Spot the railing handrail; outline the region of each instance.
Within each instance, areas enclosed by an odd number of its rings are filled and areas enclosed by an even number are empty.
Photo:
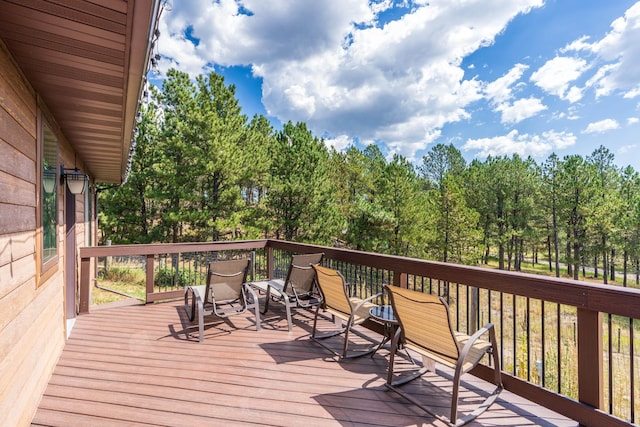
[[[622,287],[613,285],[595,284],[577,280],[525,273],[410,258],[314,245],[287,242],[269,239],[267,246],[278,249],[305,251],[323,251],[327,259],[332,259],[419,276],[424,276],[454,283],[462,283],[466,285],[556,303],[569,305],[590,310],[640,319],[640,289]]]
[[[302,252],[323,251],[326,258],[394,271],[472,286],[555,303],[564,304],[595,311],[640,319],[640,289],[630,288],[604,284],[595,284],[576,280],[509,271],[424,260],[338,248],[270,239],[236,241],[153,244],[119,245],[84,247],[80,248],[80,258],[181,253],[186,252],[261,249],[267,247]]]
[[[153,268],[155,255],[207,251],[245,250],[266,249],[268,275],[272,273],[274,249],[292,253],[324,252],[325,259],[390,271],[395,285],[405,286],[409,283],[408,276],[412,276],[459,284],[547,302],[576,307],[578,355],[578,402],[508,374],[503,374],[505,387],[531,400],[574,419],[585,425],[596,423],[600,425],[622,426],[632,424],[601,411],[603,404],[602,382],[603,378],[602,313],[640,319],[640,290],[636,289],[539,275],[430,261],[404,257],[270,239],[261,240],[137,245],[119,245],[96,247],[84,247],[80,249],[81,267],[81,295],[80,312],[88,312],[89,301],[83,298],[83,293],[88,293],[90,259],[94,257],[144,255],[147,263],[147,301],[178,296],[180,291],[153,294],[153,299],[149,299],[149,292],[153,293]],[[486,367],[480,366],[475,369],[477,375],[484,377]]]
[[[83,247],[79,248],[80,258],[87,258],[109,256],[130,256],[139,255],[168,254],[186,252],[215,251],[243,249],[258,249],[266,247],[268,240],[261,240],[228,241],[214,242],[198,242],[176,243],[142,244],[129,244],[102,246]]]

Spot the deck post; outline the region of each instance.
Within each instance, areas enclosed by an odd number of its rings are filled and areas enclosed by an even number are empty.
[[[80,269],[80,293],[79,310],[79,314],[89,314],[90,296],[91,292],[90,285],[91,258],[81,258]]]
[[[154,268],[155,254],[147,254],[146,259],[145,267],[146,277],[146,290],[145,294],[146,294],[145,302],[147,303],[151,302],[149,297],[154,291]]]
[[[268,248],[267,246],[267,277],[270,281],[274,276],[274,252],[273,248],[269,246]]]
[[[577,308],[578,338],[578,397],[580,402],[591,406],[597,409],[602,409],[604,405],[603,382],[603,358],[602,335],[602,313],[582,308]]]
[[[407,274],[402,272],[394,271],[393,274],[393,285],[396,286],[403,288],[408,288],[408,276]]]

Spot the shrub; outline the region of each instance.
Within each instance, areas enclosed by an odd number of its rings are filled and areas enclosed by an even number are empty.
[[[202,274],[194,271],[182,269],[178,269],[177,275],[175,269],[168,267],[162,267],[157,270],[154,279],[154,285],[160,287],[182,287],[199,284],[203,282]],[[177,277],[177,283],[175,282]]]
[[[137,283],[144,280],[144,271],[140,269],[121,267],[112,267],[107,270],[101,270],[100,275],[100,279],[116,282],[133,283]]]

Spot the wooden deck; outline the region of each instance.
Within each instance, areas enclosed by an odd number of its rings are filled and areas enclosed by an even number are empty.
[[[399,426],[444,425],[384,387],[388,353],[384,348],[374,356],[338,362],[324,349],[308,339],[313,318],[310,312],[300,311],[294,313],[294,329],[289,334],[283,313],[276,312],[267,314],[262,331],[256,332],[251,316],[240,315],[224,321],[210,317],[203,344],[197,343],[197,328],[190,328],[180,301],[146,305],[124,306],[94,311],[78,318],[32,422],[35,426],[104,426],[151,425],[155,426],[254,425],[285,426]],[[470,426],[577,426],[576,422],[569,420],[505,391],[497,402]],[[434,383],[410,385],[435,404],[443,404],[442,413],[447,413],[447,381],[438,376],[428,376]],[[463,377],[469,387],[484,386],[472,377]],[[463,399],[471,398],[468,392],[463,393]],[[325,320],[322,326],[329,327],[331,323]]]

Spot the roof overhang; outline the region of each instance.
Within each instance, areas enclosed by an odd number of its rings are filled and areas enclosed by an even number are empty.
[[[152,40],[160,10],[160,0],[0,0],[0,35],[20,68],[55,118],[63,133],[88,171],[97,182],[122,183],[128,172],[129,151],[135,127],[139,101],[148,67]]]

